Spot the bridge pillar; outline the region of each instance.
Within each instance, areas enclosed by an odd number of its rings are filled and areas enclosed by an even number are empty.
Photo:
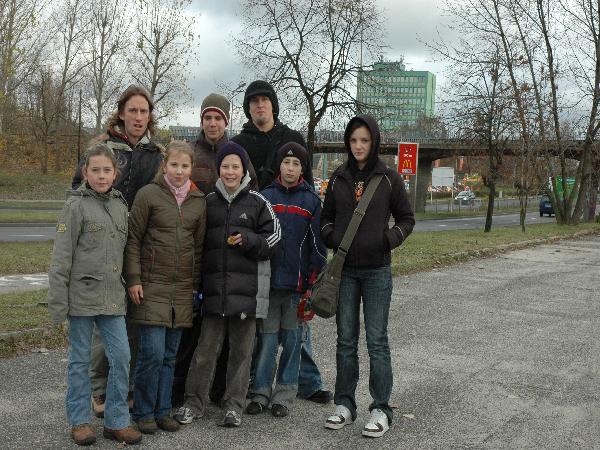
[[[415,182],[414,177],[411,177],[410,182],[410,187],[409,198],[415,212],[425,212],[425,208],[428,192],[428,188],[431,182],[433,159],[425,157],[426,158],[419,157],[417,172],[416,201],[416,205],[415,202],[414,184]]]

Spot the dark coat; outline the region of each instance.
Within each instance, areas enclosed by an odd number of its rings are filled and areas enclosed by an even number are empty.
[[[129,218],[129,234],[127,242],[125,262],[125,276],[127,287],[139,284],[143,287],[143,302],[139,305],[131,304],[133,322],[141,324],[171,327],[192,327],[192,303],[193,291],[198,290],[200,285],[200,273],[206,222],[206,202],[203,193],[193,184],[187,196],[179,207],[163,176],[159,173],[153,183],[142,188],[136,197]]]
[[[199,136],[192,144],[194,152],[194,162],[190,179],[206,195],[214,191],[216,181],[219,177],[219,172],[216,166],[216,155],[221,145],[229,141],[226,133],[215,145],[206,140],[203,130]],[[256,181],[256,173],[251,163],[247,169],[252,179]],[[258,186],[255,183],[250,186],[254,189]]]
[[[241,133],[230,139],[241,145],[247,152],[251,162],[257,173],[259,190],[263,189],[272,183],[279,173],[279,168],[277,165],[277,150],[284,144],[291,142],[295,142],[306,148],[305,140],[301,134],[276,120],[274,127],[267,133],[260,131],[251,120],[244,124]],[[309,161],[306,173],[303,176],[309,186],[314,187],[312,171],[312,155],[309,154]]]
[[[366,167],[367,172],[363,174],[365,188],[375,174],[382,174],[383,178],[376,190],[351,245],[345,260],[345,266],[357,268],[378,268],[391,263],[391,250],[399,246],[411,233],[415,222],[413,213],[404,186],[404,182],[397,172],[387,167],[378,155],[380,138],[378,126],[370,116],[359,116],[351,120],[346,129],[347,133],[354,120],[360,120],[366,124],[371,131],[372,149]],[[321,236],[328,247],[337,250],[358,203],[355,192],[357,173],[356,161],[351,152],[348,140],[349,136],[345,136],[346,147],[348,154],[348,161],[336,169],[329,180],[321,216]],[[393,216],[395,223],[393,227],[389,228],[389,220]]]
[[[282,231],[282,239],[271,262],[271,288],[293,290],[300,292],[306,291],[312,284],[326,262],[327,250],[320,236],[321,200],[309,186],[303,181],[292,187],[288,188],[283,186],[278,178],[268,187],[261,192],[270,203],[278,218]]]
[[[243,315],[251,317],[266,315],[264,305],[260,305],[257,312],[257,296],[259,288],[261,270],[267,270],[268,276],[269,259],[275,251],[275,247],[281,237],[281,233],[278,221],[268,202],[259,194],[247,186],[229,203],[218,188],[206,197],[207,207],[207,225],[204,252],[203,274],[204,312],[224,316]],[[228,246],[227,239],[230,235],[241,233],[243,241],[241,246]],[[262,290],[268,292],[268,277]]]
[[[164,156],[161,148],[145,135],[135,146],[129,143],[127,137],[116,130],[109,129],[106,134],[98,140],[106,143],[113,151],[117,159],[119,173],[112,186],[122,193],[129,209],[131,209],[136,193],[144,186],[152,182],[158,172]],[[72,188],[76,189],[82,182],[82,176],[81,169],[83,165],[82,159],[72,181]]]

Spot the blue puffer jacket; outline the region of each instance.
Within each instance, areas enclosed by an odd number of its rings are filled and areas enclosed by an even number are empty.
[[[271,287],[277,289],[290,289],[300,292],[306,291],[313,283],[326,261],[327,250],[320,236],[321,201],[305,181],[301,180],[299,184],[290,188],[283,187],[279,177],[260,193],[270,202],[280,223],[282,231],[282,239],[271,262]]]

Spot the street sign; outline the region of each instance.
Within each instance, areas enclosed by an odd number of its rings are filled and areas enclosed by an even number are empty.
[[[434,167],[432,170],[432,181],[431,183],[432,187],[453,187],[454,183],[454,167]]]
[[[405,175],[417,175],[418,150],[418,143],[398,143],[398,173]]]

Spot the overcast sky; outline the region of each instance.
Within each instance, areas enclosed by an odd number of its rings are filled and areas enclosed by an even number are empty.
[[[200,16],[198,22],[198,31],[200,35],[198,60],[190,66],[189,84],[193,97],[192,104],[182,110],[177,118],[172,119],[166,125],[176,125],[199,126],[200,103],[207,94],[218,90],[218,83],[223,82],[235,87],[241,78],[248,82],[253,81],[244,79],[243,69],[237,61],[235,51],[231,43],[231,36],[241,30],[238,12],[240,8],[238,0],[194,0],[192,11]],[[383,55],[386,60],[396,60],[403,56],[408,69],[432,71],[438,78],[438,88],[442,80],[441,65],[432,61],[432,57],[419,39],[430,40],[436,36],[439,28],[444,19],[438,8],[442,0],[376,0],[385,13],[381,16],[386,17],[387,43],[390,49]]]

